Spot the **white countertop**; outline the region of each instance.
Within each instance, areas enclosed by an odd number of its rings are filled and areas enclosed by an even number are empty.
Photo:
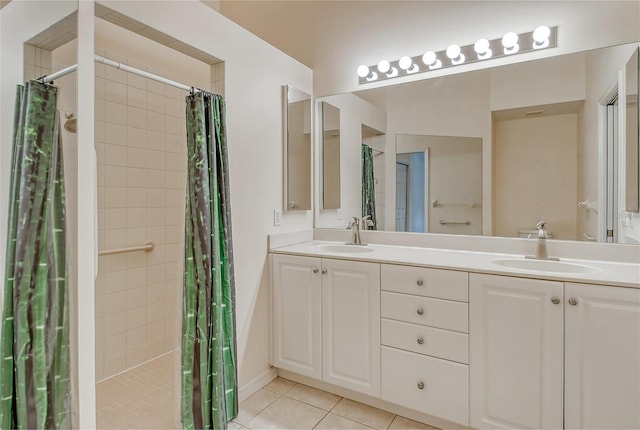
[[[323,245],[343,245],[345,242],[311,241],[273,249],[271,253],[298,255],[349,260],[397,264],[472,272],[561,281],[640,288],[640,264],[623,263],[591,260],[582,260],[563,258],[560,262],[587,266],[590,270],[586,273],[554,272],[505,267],[494,263],[495,260],[521,260],[525,258],[521,255],[416,247],[370,244],[366,248],[374,249],[370,252],[354,253],[330,252],[322,248]]]

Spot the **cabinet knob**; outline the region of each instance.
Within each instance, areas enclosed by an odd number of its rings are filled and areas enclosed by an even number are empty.
[[[570,298],[568,301],[569,304],[573,306],[576,306],[578,304],[578,300],[575,298]]]
[[[560,299],[557,297],[555,296],[551,298],[551,302],[554,304],[558,304],[560,303]]]
[[[312,271],[313,271],[314,275],[315,274],[319,272],[319,269],[314,267]]]
[[[322,269],[322,274],[326,274],[327,273],[327,269]]]
[[[417,340],[417,343],[421,345],[425,342],[424,341],[423,337],[419,337]]]
[[[419,286],[423,286],[424,282],[422,279],[418,279],[420,280],[417,280],[416,284]]]
[[[418,381],[417,387],[418,389],[423,390],[425,385],[424,382],[420,381],[419,383]]]
[[[416,312],[417,312],[418,315],[422,315],[424,314],[424,310],[421,306],[420,308],[418,308]]]

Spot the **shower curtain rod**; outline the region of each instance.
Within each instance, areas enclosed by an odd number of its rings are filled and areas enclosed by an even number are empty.
[[[95,61],[121,70],[154,80],[189,92],[200,91],[197,88],[168,79],[121,63],[114,61],[98,55],[95,55]],[[42,77],[37,80],[43,83],[47,83],[77,70],[77,64],[63,69],[57,72]]]

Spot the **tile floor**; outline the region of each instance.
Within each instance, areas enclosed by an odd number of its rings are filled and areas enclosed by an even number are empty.
[[[435,428],[339,396],[282,378],[278,378],[241,403],[238,417],[229,424],[229,429],[408,429],[418,430]],[[170,353],[97,384],[97,429],[181,429],[179,418],[179,401],[176,397],[179,392],[179,379],[175,377],[179,358],[179,353]]]
[[[230,429],[371,429],[409,429],[418,430],[435,428],[427,425],[320,390],[282,378],[278,378],[241,403],[239,415],[229,426]]]

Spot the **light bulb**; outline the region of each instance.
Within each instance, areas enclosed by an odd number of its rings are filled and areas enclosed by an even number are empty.
[[[383,73],[387,73],[390,69],[391,67],[389,61],[385,60],[381,60],[378,64],[377,67],[379,72]]]
[[[479,39],[474,45],[474,49],[476,53],[481,54],[482,54],[486,53],[489,48],[489,41],[486,39]]]
[[[490,48],[490,42],[486,39],[479,39],[474,45],[474,49],[477,54],[477,58],[481,60],[491,58],[492,54],[492,50]]]
[[[398,76],[398,69],[394,67],[393,66],[387,74],[386,72],[386,76],[389,78],[395,77]]]
[[[435,52],[431,51],[426,51],[422,58],[424,64],[428,66],[432,66],[436,63],[437,59]]]
[[[369,76],[370,72],[369,67],[365,65],[359,65],[357,69],[357,75],[362,78]]]
[[[533,35],[533,39],[540,44],[541,44],[548,40],[549,36],[550,36],[551,32],[550,28],[547,26],[539,26],[534,30]]]
[[[534,30],[533,35],[534,42],[533,43],[533,48],[538,49],[545,48],[549,46],[549,38],[551,31],[548,26],[539,26]]]
[[[502,40],[502,44],[504,47],[504,53],[508,55],[513,54],[519,51],[518,39],[518,35],[513,32],[508,32],[503,36]]]
[[[448,56],[451,60],[452,65],[458,65],[464,63],[465,60],[465,56],[461,53],[461,49],[458,45],[454,44],[452,44],[447,48],[446,52],[447,58]]]
[[[411,58],[407,56],[404,56],[399,59],[399,67],[404,70],[407,70],[411,68],[412,64],[412,60]]]
[[[452,44],[447,48],[446,53],[447,57],[453,60],[457,59],[460,55],[461,51],[461,49],[458,45],[454,44]]]
[[[516,33],[512,32],[508,32],[503,36],[502,40],[502,44],[506,49],[512,48],[517,44],[518,40],[518,36]]]

